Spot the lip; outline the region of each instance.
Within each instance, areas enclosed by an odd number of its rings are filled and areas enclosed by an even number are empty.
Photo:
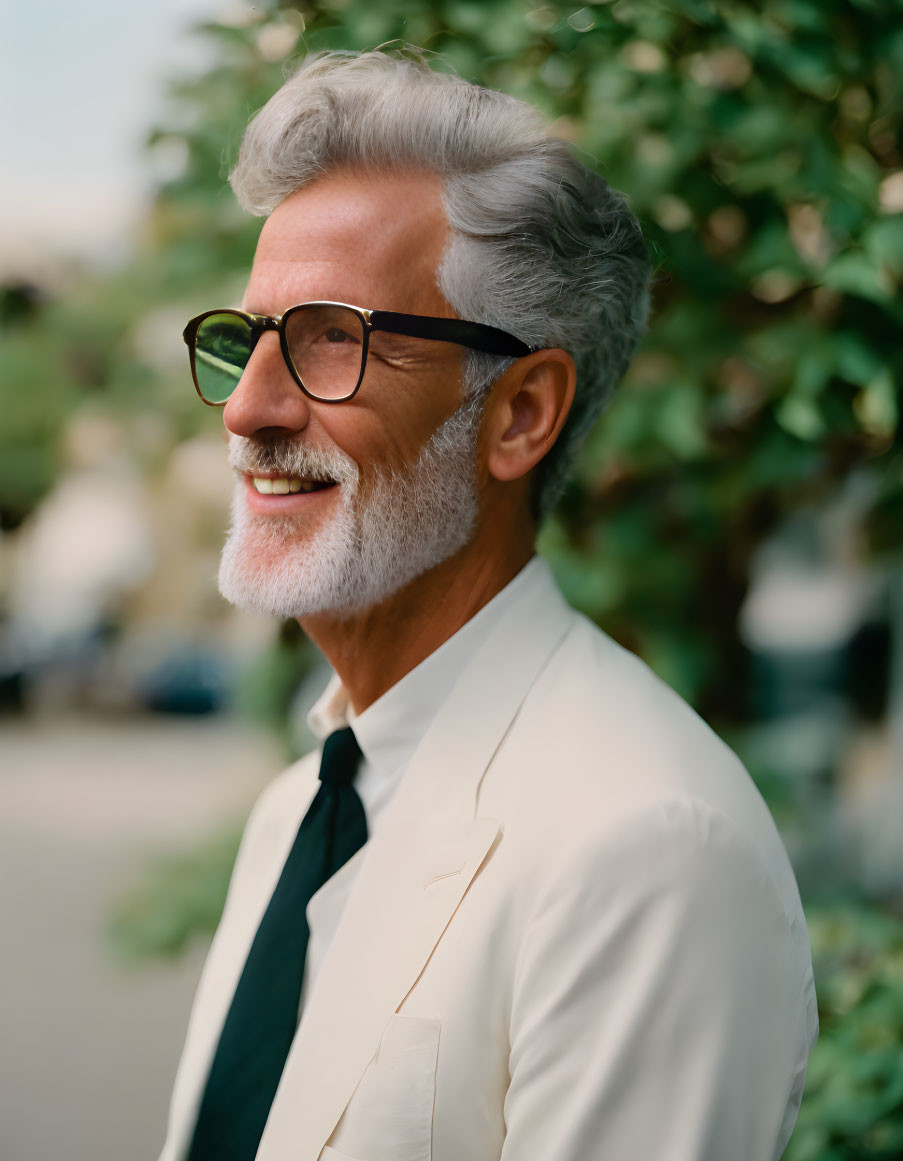
[[[268,495],[257,492],[253,485],[251,475],[244,474],[246,503],[249,510],[256,513],[269,515],[286,514],[308,510],[311,506],[324,503],[326,499],[338,490],[339,485],[334,485],[311,492],[288,493],[283,495]],[[255,472],[257,478],[280,478],[281,473],[263,472]]]

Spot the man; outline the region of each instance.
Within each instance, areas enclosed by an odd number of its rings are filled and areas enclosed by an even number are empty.
[[[638,228],[620,196],[579,163],[524,104],[406,60],[377,53],[310,60],[251,123],[231,182],[244,206],[266,216],[241,310],[210,310],[186,327],[196,387],[207,403],[222,404],[238,486],[219,584],[230,601],[299,620],[336,672],[310,719],[325,746],[274,782],[252,813],[192,1015],[162,1160],[363,1161],[589,1160],[770,1161],[783,1151],[795,1118],[817,1020],[806,929],[792,873],[767,810],[737,760],[673,692],[564,603],[533,547],[538,520],[555,496],[574,448],[622,373],[644,322],[648,268]]]

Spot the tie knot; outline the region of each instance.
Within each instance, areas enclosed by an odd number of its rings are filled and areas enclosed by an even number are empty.
[[[362,753],[351,726],[334,731],[325,741],[323,747],[319,776],[322,783],[330,787],[338,787],[350,785],[354,780]]]

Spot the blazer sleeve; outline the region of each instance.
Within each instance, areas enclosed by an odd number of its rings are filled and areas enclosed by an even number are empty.
[[[506,1134],[501,1161],[594,1161],[773,1161],[781,1155],[795,1121],[817,1021],[805,922],[782,899],[768,869],[726,816],[704,804],[683,800],[652,806],[565,855],[540,891],[524,934],[513,988],[510,1035],[510,1083],[505,1105]]]

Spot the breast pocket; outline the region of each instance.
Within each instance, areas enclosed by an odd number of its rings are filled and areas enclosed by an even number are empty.
[[[437,1018],[419,1018],[394,1015],[386,1026],[376,1055],[369,1065],[321,1157],[344,1157],[351,1161],[430,1161],[436,1071],[441,1021]]]

